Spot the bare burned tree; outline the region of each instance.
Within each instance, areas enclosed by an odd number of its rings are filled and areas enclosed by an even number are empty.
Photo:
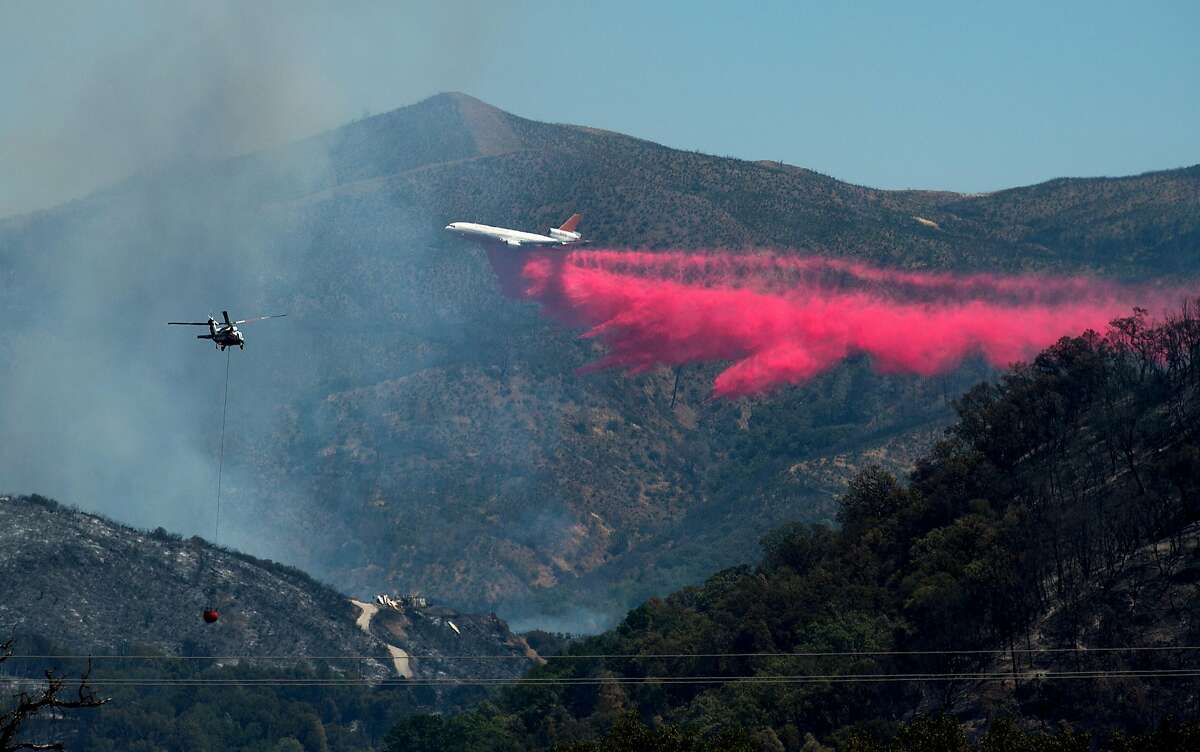
[[[17,741],[16,737],[27,722],[45,712],[99,707],[110,700],[96,695],[89,681],[91,668],[90,661],[88,667],[76,683],[50,670],[45,671],[45,684],[40,690],[32,693],[21,690],[15,698],[15,706],[0,714],[0,752],[17,752],[21,750],[64,750],[63,744],[57,742],[43,743]],[[14,652],[14,640],[10,639],[0,644],[0,664],[12,657]],[[74,692],[66,697],[62,696],[70,683]]]

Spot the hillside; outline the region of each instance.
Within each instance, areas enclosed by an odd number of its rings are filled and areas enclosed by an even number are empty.
[[[14,334],[0,342],[0,372],[8,376],[0,418],[13,434],[0,448],[0,470],[9,489],[47,492],[140,524],[190,531],[209,529],[222,362],[191,339],[169,336],[161,322],[229,307],[237,315],[287,310],[288,318],[255,326],[246,352],[235,353],[227,457],[230,541],[241,549],[302,565],[361,598],[381,590],[421,591],[458,606],[568,629],[601,627],[629,605],[749,558],[754,539],[785,519],[831,520],[833,495],[866,463],[904,472],[952,416],[948,401],[989,372],[978,363],[941,380],[879,375],[861,358],[802,387],[737,402],[707,400],[713,367],[685,368],[678,400],[671,406],[674,374],[575,373],[598,355],[594,344],[540,318],[534,307],[501,297],[482,252],[440,232],[455,218],[541,229],[583,210],[585,235],[600,246],[754,249],[846,255],[909,268],[1068,270],[1138,278],[1200,270],[1200,169],[1190,168],[1127,178],[1063,180],[976,197],[932,191],[882,191],[850,185],[802,168],[683,152],[615,133],[525,120],[460,94],[446,94],[280,149],[214,164],[186,164],[138,177],[57,209],[0,221],[0,310]]]
[[[332,670],[379,678],[418,678],[480,671],[437,656],[475,654],[533,656],[526,645],[493,616],[474,616],[435,606],[402,612],[354,602],[296,569],[162,531],[144,532],[37,497],[0,497],[0,633],[38,639],[74,654],[209,656],[251,656],[263,666],[279,666],[271,657],[287,658],[287,668],[316,666],[318,657],[364,656],[364,660],[332,662]],[[518,675],[527,661],[501,661],[490,667],[496,676]],[[216,625],[204,624],[200,612],[213,606],[222,613]],[[445,624],[453,618],[456,632]],[[422,658],[396,660],[396,655]]]
[[[1111,332],[1064,339],[1031,362],[972,389],[956,404],[958,419],[904,482],[876,467],[856,475],[838,501],[838,527],[793,523],[764,536],[760,563],[722,571],[701,584],[639,605],[613,631],[577,641],[530,677],[564,684],[507,689],[498,701],[446,724],[468,726],[485,721],[507,728],[514,747],[539,749],[582,742],[607,734],[638,734],[616,721],[628,715],[662,730],[662,749],[710,748],[667,743],[672,727],[696,744],[732,731],[754,750],[873,749],[896,734],[940,733],[889,748],[967,750],[960,723],[983,749],[1138,749],[1190,749],[1198,731],[1172,732],[1169,719],[1194,720],[1194,672],[1200,621],[1196,593],[1200,556],[1200,321],[1195,307],[1157,327],[1136,316],[1119,322]],[[1018,744],[1021,728],[1056,737]],[[400,724],[397,739],[423,722],[414,718]],[[1129,735],[1154,732],[1162,738],[1131,743]],[[918,719],[950,714],[949,725]],[[602,744],[577,749],[637,748]]]

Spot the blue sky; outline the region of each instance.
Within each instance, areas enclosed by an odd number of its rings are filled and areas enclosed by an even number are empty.
[[[256,2],[133,2],[83,3],[0,0],[0,198],[0,215],[53,205],[128,174],[180,158],[215,157],[283,142],[449,90],[464,91],[524,117],[612,129],[682,148],[752,159],[777,159],[871,186],[985,191],[1067,175],[1117,175],[1200,163],[1200,3],[1008,2],[853,3],[583,2]]]

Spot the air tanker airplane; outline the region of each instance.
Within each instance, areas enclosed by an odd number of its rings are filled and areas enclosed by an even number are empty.
[[[581,220],[581,214],[575,213],[559,227],[550,229],[548,235],[544,235],[468,222],[454,222],[446,226],[445,230],[468,236],[480,241],[493,241],[517,248],[525,246],[559,246],[584,243],[580,233],[575,230]]]

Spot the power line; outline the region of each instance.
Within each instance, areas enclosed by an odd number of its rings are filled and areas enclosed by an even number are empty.
[[[98,687],[334,687],[503,686],[581,686],[611,684],[752,684],[756,685],[787,684],[910,683],[968,681],[985,682],[1119,679],[1185,679],[1200,678],[1200,667],[1179,669],[1139,670],[995,672],[868,674],[837,675],[715,676],[580,677],[576,678],[485,677],[396,679],[332,678],[263,678],[253,679],[217,678],[89,678]],[[0,684],[21,685],[37,684],[45,681],[12,677],[0,677]]]
[[[521,654],[470,654],[458,655],[436,654],[409,654],[403,657],[413,660],[518,660],[522,661],[547,660],[639,660],[666,659],[872,657],[912,657],[957,655],[1058,654],[1066,653],[1087,654],[1134,652],[1177,652],[1200,651],[1200,645],[1179,646],[1149,646],[965,649],[890,651],[817,651],[794,652],[693,653],[559,654],[534,657]],[[12,655],[12,659],[145,660],[291,660],[336,661],[392,660],[390,656],[378,655],[219,655],[195,656],[175,655],[99,655]]]

